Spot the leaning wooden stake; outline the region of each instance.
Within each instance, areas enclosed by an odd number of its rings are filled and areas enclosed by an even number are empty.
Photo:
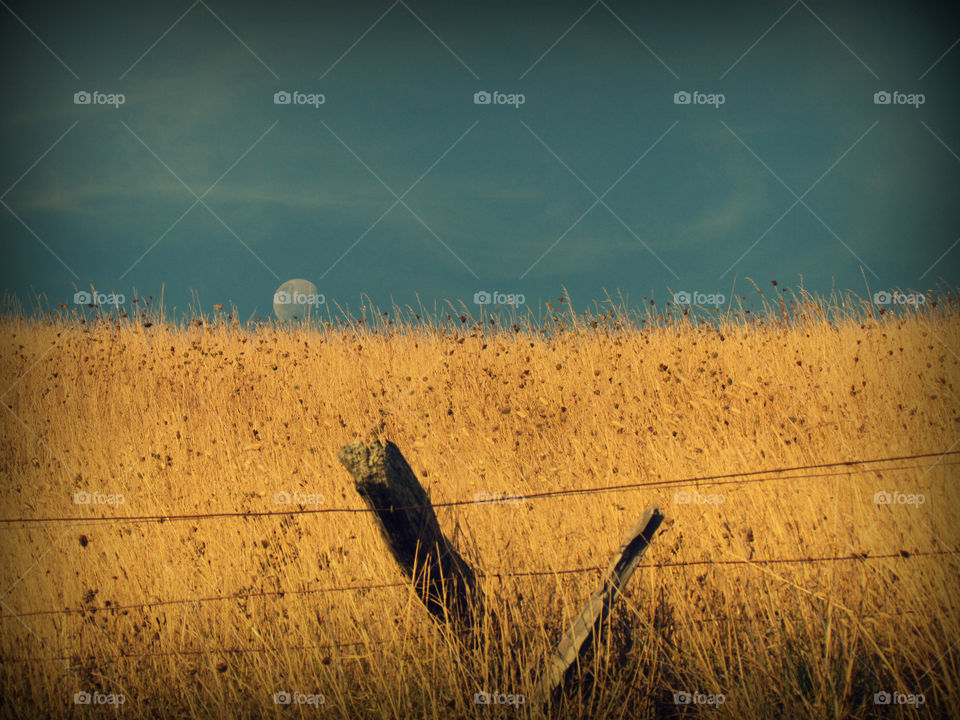
[[[639,561],[649,546],[664,517],[656,506],[652,506],[645,511],[642,518],[632,529],[607,568],[603,586],[593,594],[584,609],[562,637],[555,652],[549,659],[538,689],[542,701],[546,701],[561,683],[569,668],[578,658],[586,643],[608,616],[621,589],[632,575]]]
[[[451,619],[461,632],[468,630],[479,615],[481,599],[474,572],[442,533],[428,496],[396,445],[374,440],[367,444],[360,442],[345,445],[339,452],[340,461],[353,477],[357,491],[374,511],[380,530],[394,557],[406,575],[414,581],[415,590],[430,612],[441,622]]]

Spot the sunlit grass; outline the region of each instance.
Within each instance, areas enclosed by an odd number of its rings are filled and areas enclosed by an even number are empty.
[[[883,316],[854,296],[824,299],[772,290],[756,311],[644,307],[639,312],[614,304],[583,313],[558,300],[532,318],[519,312],[479,316],[465,308],[362,310],[355,318],[333,311],[313,324],[244,323],[221,306],[175,325],[147,306],[125,313],[72,312],[2,320],[3,517],[79,517],[278,510],[277,493],[298,494],[310,507],[353,508],[363,504],[336,458],[339,448],[378,427],[401,448],[435,502],[611,485],[953,449],[960,435],[960,324],[954,299]],[[482,627],[480,650],[458,655],[407,587],[273,595],[268,593],[402,582],[369,514],[332,514],[141,523],[12,525],[2,532],[2,615],[49,609],[91,608],[250,593],[262,596],[124,610],[0,619],[3,713],[57,716],[77,712],[72,695],[83,690],[125,694],[124,714],[137,717],[254,717],[292,711],[273,702],[276,692],[323,693],[328,717],[541,717],[534,704],[477,710],[475,692],[530,693],[545,654],[599,583],[599,572],[483,580],[500,625]],[[826,563],[643,568],[632,578],[604,642],[554,713],[561,716],[666,717],[685,713],[737,718],[943,716],[960,701],[957,639],[960,635],[956,555]],[[603,566],[646,506],[658,502],[668,518],[645,563],[811,557],[959,549],[957,471],[949,458],[904,470],[833,471],[802,479],[755,483],[669,487],[437,509],[440,523],[474,565],[486,573]],[[924,693],[924,707],[879,708],[874,693]],[[720,708],[676,706],[674,692],[724,694]],[[878,491],[924,496],[924,504],[877,505]],[[90,493],[100,504],[75,504],[77,492]]]

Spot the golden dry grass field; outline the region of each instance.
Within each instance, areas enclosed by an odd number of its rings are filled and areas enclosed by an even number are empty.
[[[960,318],[954,301],[898,315],[810,298],[798,311],[700,324],[685,316],[631,325],[615,312],[588,319],[559,312],[550,333],[470,323],[315,327],[239,326],[222,314],[185,324],[7,318],[0,324],[3,413],[0,572],[0,710],[5,717],[252,718],[688,717],[745,718],[950,717],[960,705],[960,484],[954,452],[960,447]],[[365,507],[336,453],[377,426],[398,445],[435,502],[518,496],[518,500],[437,507],[441,527],[477,569],[500,624],[479,627],[476,648],[458,651],[405,582],[369,513],[337,511]],[[565,692],[547,708],[531,700],[544,658],[601,580],[601,571],[645,507],[655,502],[667,518],[618,603],[605,635],[568,678]],[[708,481],[673,482],[706,476],[927,453],[932,457]],[[534,494],[640,483],[649,485],[595,493]],[[203,515],[159,522],[115,517]]]

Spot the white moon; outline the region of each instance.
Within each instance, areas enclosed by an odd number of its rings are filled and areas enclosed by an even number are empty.
[[[281,320],[302,319],[319,314],[319,306],[325,302],[324,296],[319,294],[315,284],[305,279],[292,279],[283,283],[274,293],[273,306],[277,318]]]

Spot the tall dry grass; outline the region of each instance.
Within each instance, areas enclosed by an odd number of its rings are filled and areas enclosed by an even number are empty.
[[[6,523],[0,526],[0,683],[4,716],[64,717],[114,713],[114,708],[74,705],[74,692],[123,694],[126,717],[532,717],[947,717],[960,703],[958,474],[950,456],[869,469],[842,468],[769,482],[687,485],[438,508],[440,523],[472,563],[488,574],[482,585],[501,623],[480,628],[480,649],[458,651],[407,587],[337,590],[403,582],[369,514],[338,513],[147,522]],[[283,510],[276,493],[299,494],[309,508],[354,508],[362,505],[336,452],[377,426],[401,448],[435,502],[612,485],[954,449],[960,437],[960,323],[955,302],[881,318],[866,304],[802,297],[750,320],[743,312],[702,322],[694,315],[571,314],[561,302],[537,325],[443,316],[327,323],[309,327],[240,326],[221,312],[178,325],[151,318],[6,318],[0,326],[3,394],[2,517],[53,518]],[[624,534],[648,504],[659,503],[668,520],[643,563],[675,563],[637,570],[601,643],[579,668],[562,698],[545,710],[528,699],[544,656],[599,582],[599,571],[496,578],[493,573],[604,567]],[[676,565],[687,562],[850,556],[859,552],[868,559],[782,564]],[[323,695],[323,708],[275,705],[274,692]],[[475,692],[527,695],[523,705],[477,706]],[[875,705],[874,695],[882,691],[924,696],[924,705]],[[676,692],[724,695],[720,706],[674,704]],[[923,497],[923,504],[877,505],[877,492]],[[112,611],[107,608],[174,599],[184,603]],[[107,503],[76,505],[78,491]],[[12,616],[50,609],[84,612]],[[902,550],[910,557],[869,559]]]

